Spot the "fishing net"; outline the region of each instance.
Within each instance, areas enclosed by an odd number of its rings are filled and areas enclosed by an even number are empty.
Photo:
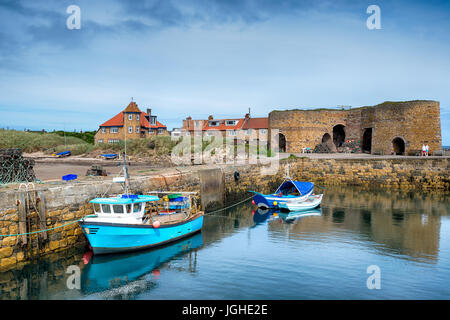
[[[22,157],[22,149],[0,149],[0,183],[2,184],[18,182],[30,182],[35,180],[36,178],[33,168],[36,162],[32,159]]]

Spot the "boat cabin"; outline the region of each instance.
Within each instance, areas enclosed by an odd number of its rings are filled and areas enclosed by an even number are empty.
[[[110,218],[130,218],[141,219],[145,213],[146,203],[151,202],[155,202],[159,200],[159,197],[150,195],[121,195],[121,196],[109,198],[96,198],[90,201],[93,205],[94,211],[99,217]]]

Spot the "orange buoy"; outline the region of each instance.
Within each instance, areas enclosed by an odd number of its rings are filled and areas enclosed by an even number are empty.
[[[154,221],[152,225],[153,225],[154,228],[159,228],[160,226],[160,221]]]

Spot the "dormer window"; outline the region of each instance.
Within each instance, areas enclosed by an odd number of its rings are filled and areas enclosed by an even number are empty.
[[[238,120],[226,120],[226,125],[228,126],[232,126],[236,125],[237,121]]]
[[[152,125],[156,125],[156,116],[150,116],[150,124]]]
[[[209,121],[209,126],[215,127],[213,126],[219,126],[220,125],[220,121]]]

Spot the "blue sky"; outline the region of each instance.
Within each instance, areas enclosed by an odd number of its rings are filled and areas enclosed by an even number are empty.
[[[133,97],[143,111],[149,106],[169,128],[181,126],[181,121],[189,115],[195,118],[243,116],[250,106],[253,116],[265,116],[272,110],[277,109],[375,105],[384,101],[400,101],[420,99],[441,101],[441,125],[444,145],[450,145],[450,16],[450,3],[446,1],[376,1],[202,0],[164,1],[86,0],[20,1],[0,0],[0,127],[42,129],[93,130],[125,107]],[[81,8],[81,30],[66,29],[66,8],[73,3]],[[381,8],[381,30],[367,30],[367,6],[375,4]]]

